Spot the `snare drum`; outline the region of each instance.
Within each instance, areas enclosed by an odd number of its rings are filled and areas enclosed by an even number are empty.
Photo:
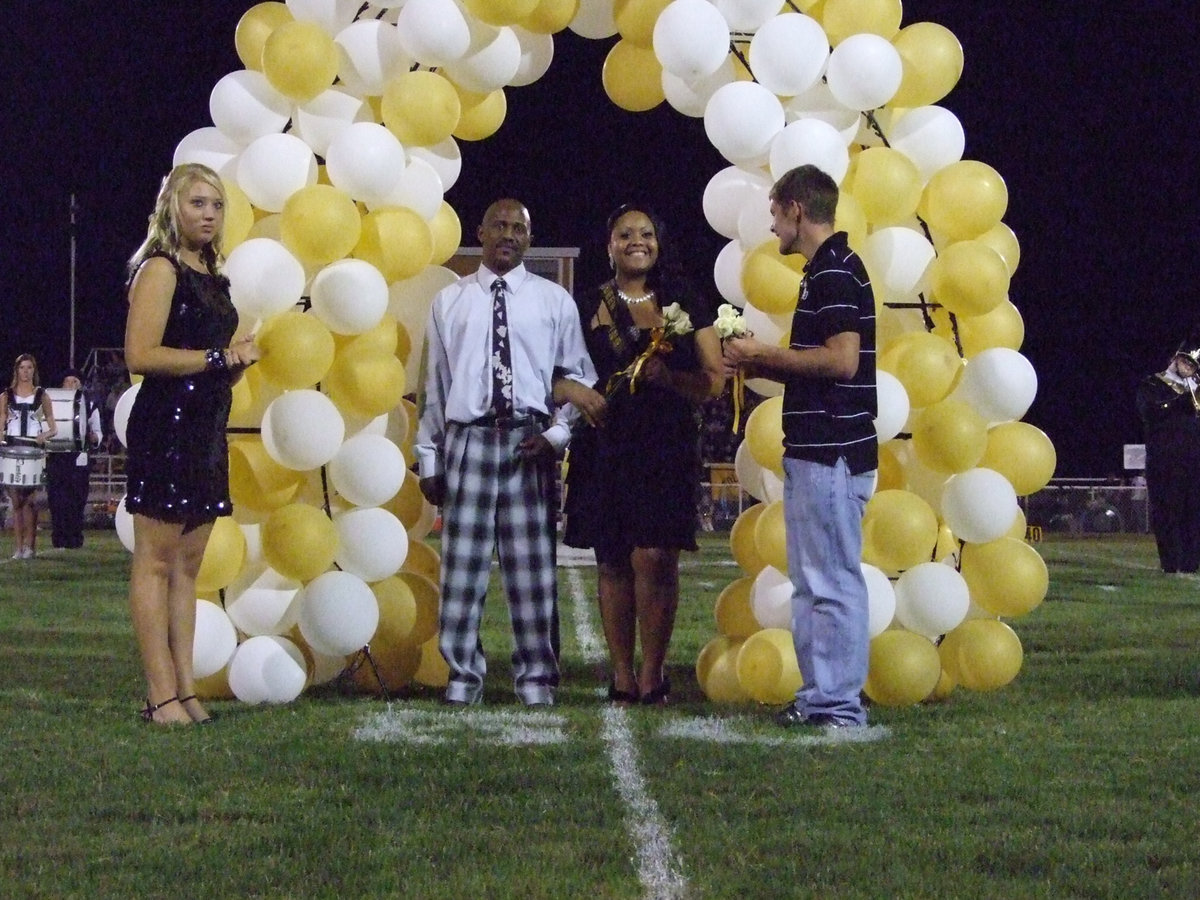
[[[13,487],[36,488],[41,487],[45,482],[45,451],[36,446],[16,444],[0,445],[0,484]]]
[[[46,441],[45,449],[51,452],[61,452],[65,451],[78,452],[86,449],[87,433],[87,405],[83,390],[60,388],[46,388],[45,392],[51,399],[56,427],[55,437]]]

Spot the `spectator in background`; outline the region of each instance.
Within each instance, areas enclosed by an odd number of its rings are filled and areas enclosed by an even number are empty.
[[[51,399],[40,386],[36,359],[30,354],[20,354],[15,361],[10,386],[0,394],[0,421],[3,425],[0,442],[13,446],[15,453],[22,447],[32,451],[41,450],[47,440],[54,437],[57,431]],[[35,557],[38,513],[38,495],[41,485],[10,484],[6,490],[12,509],[14,540],[13,559],[31,559]],[[31,458],[29,470],[36,469]]]
[[[102,431],[99,411],[83,393],[81,397],[86,434],[81,436],[83,447],[72,446],[65,450],[52,450],[47,457],[47,495],[52,527],[52,543],[55,548],[77,549],[83,546],[83,524],[89,489],[89,462],[88,449],[97,449],[101,445]],[[82,392],[82,383],[77,370],[68,370],[62,381],[62,388],[67,391]]]

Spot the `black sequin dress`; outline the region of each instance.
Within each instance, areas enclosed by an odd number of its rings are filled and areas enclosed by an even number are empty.
[[[205,372],[181,377],[147,376],[142,381],[127,425],[127,511],[193,528],[233,512],[228,487],[228,455],[225,429],[232,401],[231,378],[227,372]],[[227,280],[175,263],[177,282],[162,340],[163,346],[193,350],[227,347],[237,327],[238,317],[230,299]]]
[[[581,422],[573,430],[567,477],[565,542],[568,546],[596,548],[598,560],[615,551],[617,556],[634,547],[696,550],[697,498],[702,471],[699,447],[699,407],[673,390],[643,383],[631,394],[626,383],[611,394],[605,426],[596,430]],[[591,327],[602,300],[603,286],[578,300],[587,347],[599,377],[596,388],[603,393],[612,375],[629,365],[650,344],[650,330],[637,329],[624,303],[614,305],[614,326]],[[673,350],[662,357],[669,369],[694,371],[701,369],[694,332],[671,340]],[[715,311],[700,297],[671,297],[688,313],[695,328],[704,328],[715,320]],[[624,353],[617,350],[609,332],[613,327],[622,330]]]

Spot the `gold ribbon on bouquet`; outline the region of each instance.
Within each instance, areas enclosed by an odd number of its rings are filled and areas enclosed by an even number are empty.
[[[636,392],[638,379],[646,362],[656,353],[669,353],[673,350],[673,346],[666,338],[666,329],[662,327],[656,327],[651,330],[651,337],[649,346],[627,367],[613,374],[607,383],[605,393],[606,398],[610,397],[619,388],[622,381],[627,378],[629,382],[629,389],[631,394]]]
[[[733,406],[733,418],[731,431],[734,435],[738,432],[740,425],[741,410],[744,403],[745,375],[741,368],[738,368],[732,376],[731,387]]]

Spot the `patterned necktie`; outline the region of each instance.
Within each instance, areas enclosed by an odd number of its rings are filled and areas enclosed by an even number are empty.
[[[510,417],[513,413],[513,380],[511,362],[510,343],[507,322],[505,294],[507,286],[503,278],[498,278],[492,284],[493,320],[491,366],[492,372],[492,409],[497,417]]]

